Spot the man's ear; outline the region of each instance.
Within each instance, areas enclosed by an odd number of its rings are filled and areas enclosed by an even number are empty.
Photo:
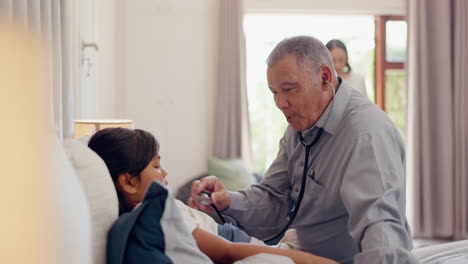
[[[138,190],[139,185],[140,181],[139,182],[139,177],[135,176],[133,176],[129,173],[124,173],[120,174],[117,181],[121,190],[128,194],[135,194]]]
[[[327,84],[332,82],[332,71],[330,67],[326,65],[322,65],[320,74],[321,76],[321,81],[323,89],[325,90],[329,88]]]

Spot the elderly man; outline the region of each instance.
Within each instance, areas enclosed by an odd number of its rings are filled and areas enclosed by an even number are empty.
[[[208,206],[197,204],[195,199],[202,190],[210,190],[213,204],[225,214],[235,219],[241,226],[251,229],[262,229],[280,226],[285,218],[296,216],[291,226],[297,229],[298,242],[303,250],[344,263],[392,263],[397,264],[418,262],[410,252],[412,244],[405,213],[405,154],[403,142],[397,130],[386,114],[379,108],[337,76],[328,49],[318,40],[311,37],[300,36],[283,40],[274,48],[268,59],[268,83],[277,107],[283,112],[289,124],[280,143],[279,153],[261,182],[238,192],[228,192],[216,177],[207,177],[192,183],[192,197],[188,200],[192,207],[208,211],[213,210]]]

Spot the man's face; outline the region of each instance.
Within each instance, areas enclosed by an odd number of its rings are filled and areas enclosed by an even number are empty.
[[[267,69],[267,75],[269,87],[273,94],[276,106],[282,111],[291,127],[298,132],[312,127],[318,119],[328,104],[329,98],[326,93],[321,87],[322,81],[320,77],[310,71],[303,70],[298,64],[297,59],[295,54],[289,54],[284,57]],[[315,79],[318,85],[313,84]]]

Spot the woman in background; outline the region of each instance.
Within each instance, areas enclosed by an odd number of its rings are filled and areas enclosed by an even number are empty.
[[[338,75],[344,79],[349,85],[359,91],[363,94],[367,96],[367,94],[364,79],[362,76],[354,72],[349,64],[348,57],[348,53],[346,47],[343,42],[337,39],[331,39],[326,45],[326,46],[330,53],[332,57],[334,65]]]

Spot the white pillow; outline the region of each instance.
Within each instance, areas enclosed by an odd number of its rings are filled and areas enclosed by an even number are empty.
[[[50,202],[51,225],[53,232],[52,237],[53,249],[51,263],[84,264],[88,264],[92,263],[91,248],[91,231],[90,212],[85,193],[76,173],[66,155],[61,142],[53,134],[52,139],[48,140],[47,159],[49,171],[47,180],[49,181],[47,185],[49,189],[48,195]]]
[[[118,217],[118,200],[114,185],[109,172],[103,160],[93,151],[87,146],[75,139],[65,139],[64,144],[65,150],[75,169],[85,192],[88,202],[91,214],[92,242],[92,247],[93,263],[98,264],[106,264],[106,259],[107,235],[113,223]]]

